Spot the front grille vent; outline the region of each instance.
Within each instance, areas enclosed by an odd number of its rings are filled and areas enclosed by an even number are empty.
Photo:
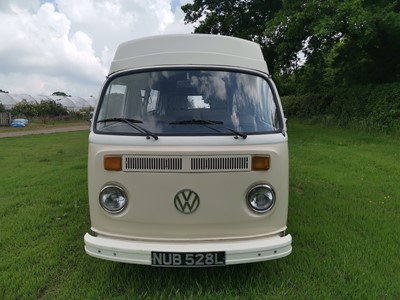
[[[251,161],[251,155],[245,155],[203,156],[154,156],[132,155],[124,155],[123,158],[124,165],[123,166],[123,171],[136,172],[157,172],[194,173],[205,172],[203,173],[212,172],[237,172],[250,171]]]
[[[249,156],[221,156],[209,157],[205,157],[195,157],[191,158],[191,170],[194,171],[245,171],[249,170]]]
[[[141,156],[125,156],[125,166],[124,171],[130,171],[165,172],[176,172],[182,170],[182,157],[163,157]]]

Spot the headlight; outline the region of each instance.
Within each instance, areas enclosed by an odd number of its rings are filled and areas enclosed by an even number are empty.
[[[99,201],[102,208],[106,211],[110,213],[118,213],[122,211],[125,207],[127,203],[128,200],[126,194],[123,189],[117,186],[111,185],[104,187],[101,191],[99,197]]]
[[[269,211],[274,206],[276,198],[273,190],[270,186],[266,185],[257,185],[250,189],[250,190],[247,195],[248,204],[253,210],[257,212],[262,213]]]

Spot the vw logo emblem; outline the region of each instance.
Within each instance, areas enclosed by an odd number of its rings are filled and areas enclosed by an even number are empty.
[[[175,196],[174,201],[175,208],[182,213],[187,214],[188,214],[192,213],[198,209],[200,203],[200,199],[198,195],[194,191],[187,189],[179,191]]]

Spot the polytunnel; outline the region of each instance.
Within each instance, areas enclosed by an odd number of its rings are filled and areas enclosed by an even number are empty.
[[[13,99],[8,93],[0,93],[0,103],[7,109],[11,109],[14,105],[18,103],[18,102]]]
[[[29,103],[35,104],[37,103],[36,101],[31,95],[27,94],[10,94],[11,97],[18,103],[24,100],[28,102]]]
[[[49,96],[41,94],[38,95],[20,94],[0,93],[0,103],[8,110],[13,108],[16,104],[21,102],[25,100],[29,103],[35,104],[36,103],[38,104],[43,101],[53,100],[57,103],[59,103],[69,111],[78,111],[82,109],[93,109],[96,104],[96,98],[92,97],[66,96]]]

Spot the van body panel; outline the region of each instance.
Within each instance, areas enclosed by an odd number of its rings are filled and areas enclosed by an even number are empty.
[[[90,210],[93,230],[97,232],[104,232],[111,236],[118,236],[126,238],[155,239],[178,239],[239,238],[269,234],[275,234],[286,229],[288,197],[287,184],[288,186],[287,143],[264,145],[246,145],[238,147],[224,146],[200,146],[196,147],[188,146],[160,146],[156,147],[148,146],[121,146],[98,144],[91,143],[89,147],[89,163],[92,167],[89,171],[89,198],[97,199],[102,188],[111,183],[117,183],[125,189],[130,200],[124,212],[118,215],[111,215],[106,212],[98,205],[98,201],[91,202]],[[266,155],[270,157],[271,165],[270,169],[266,171],[222,172],[182,172],[172,173],[108,171],[104,170],[103,161],[105,155],[178,156],[184,157],[203,156],[230,156],[243,154],[250,155]],[[277,199],[274,208],[266,214],[261,215],[249,209],[246,200],[246,194],[252,186],[264,183],[274,187]],[[200,196],[200,204],[197,212],[189,216],[178,211],[174,205],[174,197],[182,189],[189,189],[194,191]]]
[[[292,236],[286,233],[289,193],[289,166],[288,139],[283,111],[278,92],[270,76],[259,45],[252,42],[230,37],[192,34],[155,36],[127,42],[120,45],[117,50],[94,113],[89,139],[88,156],[88,189],[91,229],[84,237],[85,251],[93,257],[120,262],[158,266],[188,267],[199,266],[216,266],[264,261],[284,257],[291,253]]]

